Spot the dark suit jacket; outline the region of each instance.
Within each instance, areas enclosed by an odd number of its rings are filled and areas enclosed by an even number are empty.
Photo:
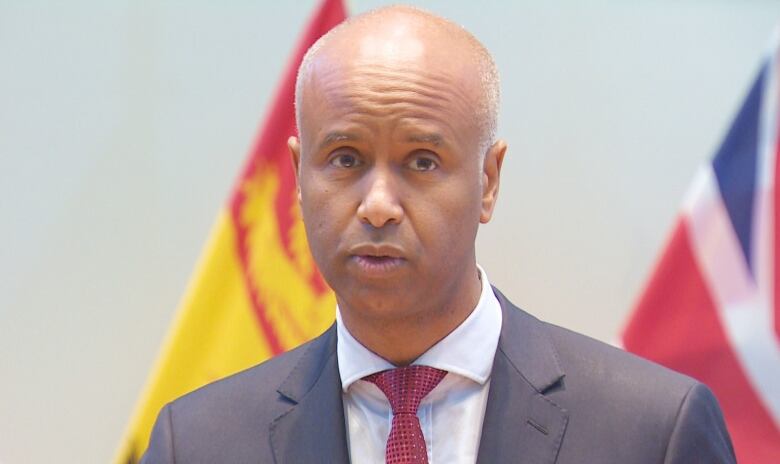
[[[500,292],[496,291],[503,313],[503,324],[493,369],[478,458],[478,463],[556,463],[560,464],[643,463],[734,463],[734,454],[717,401],[707,387],[694,380],[574,332],[542,322],[512,305]],[[143,463],[349,463],[344,414],[337,361],[335,326],[314,340],[260,365],[201,388],[165,406],[159,414]]]

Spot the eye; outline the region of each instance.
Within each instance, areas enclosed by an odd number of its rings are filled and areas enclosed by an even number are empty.
[[[346,152],[342,152],[334,154],[330,160],[330,164],[336,167],[341,168],[352,168],[360,165],[362,163],[359,159],[355,154]]]
[[[430,171],[438,168],[438,163],[433,157],[429,156],[417,156],[409,162],[407,166],[411,169],[417,171]]]

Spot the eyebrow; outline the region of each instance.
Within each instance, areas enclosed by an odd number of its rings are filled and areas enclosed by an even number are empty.
[[[437,147],[443,144],[444,141],[442,135],[435,133],[429,133],[427,134],[415,134],[411,135],[407,138],[407,142],[412,143],[424,143],[432,145]]]
[[[350,132],[336,131],[332,131],[326,134],[319,146],[320,150],[332,144],[347,141],[356,141],[361,138],[357,135]],[[444,137],[437,133],[422,133],[409,135],[406,140],[409,143],[423,143],[438,147],[444,144]]]
[[[337,131],[332,131],[327,133],[323,140],[319,145],[320,149],[322,149],[332,144],[345,141],[354,141],[360,139],[357,135],[353,133]]]

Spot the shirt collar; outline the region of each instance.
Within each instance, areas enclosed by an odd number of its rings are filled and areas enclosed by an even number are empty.
[[[492,290],[485,271],[478,265],[482,287],[478,303],[469,316],[456,328],[411,364],[424,365],[444,370],[470,379],[482,385],[489,379],[501,329],[502,317],[500,305]],[[368,375],[395,367],[394,365],[369,350],[352,336],[344,324],[338,306],[336,310],[337,336],[337,355],[342,388],[345,392],[355,382]]]

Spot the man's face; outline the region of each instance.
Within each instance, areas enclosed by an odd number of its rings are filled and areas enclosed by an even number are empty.
[[[478,79],[460,75],[458,66],[432,66],[431,59],[405,59],[390,63],[360,56],[331,58],[327,56],[317,60],[315,77],[307,84],[301,115],[301,143],[290,141],[298,175],[302,212],[311,251],[322,273],[336,293],[340,304],[364,311],[366,316],[383,318],[416,317],[432,303],[446,300],[443,295],[452,294],[465,278],[476,279],[474,243],[479,222],[489,220],[494,200],[479,152],[480,133],[475,118],[473,100]]]

